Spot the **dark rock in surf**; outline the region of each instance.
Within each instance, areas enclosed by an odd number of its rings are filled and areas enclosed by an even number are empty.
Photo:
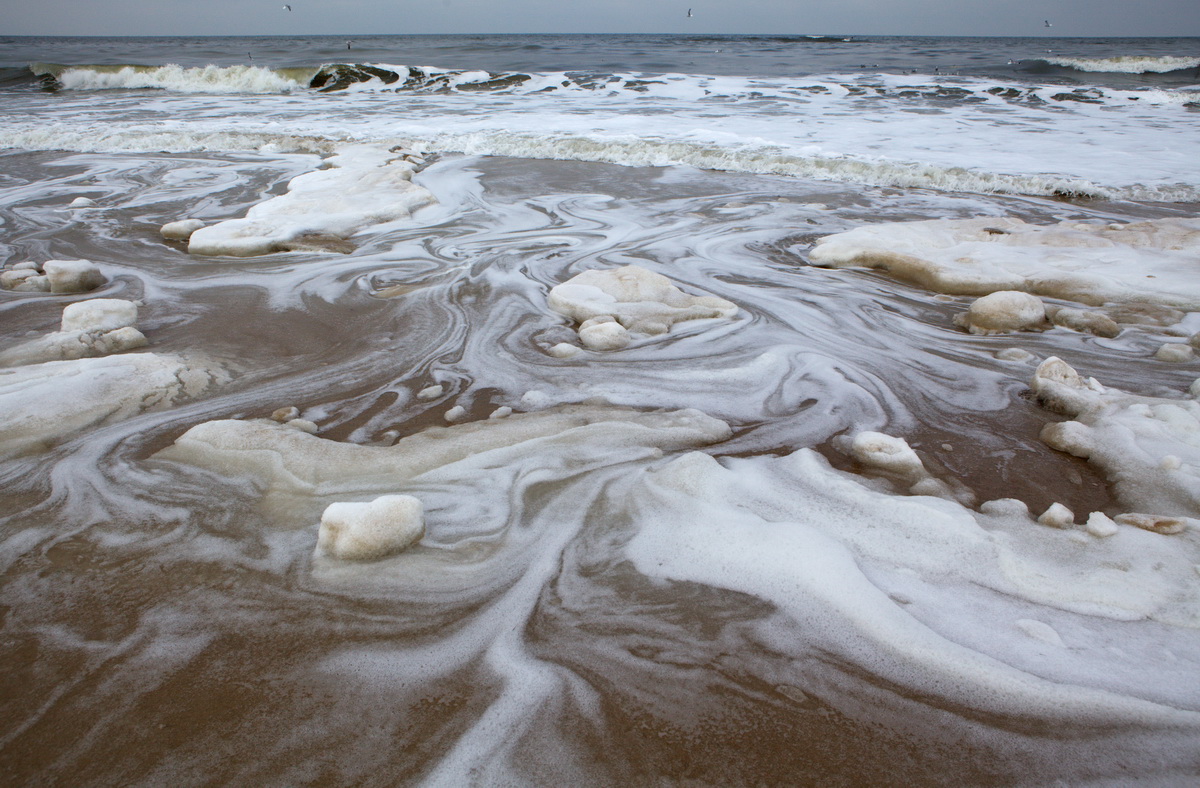
[[[344,64],[331,64],[322,67],[310,80],[309,87],[324,92],[330,92],[344,89],[350,85],[369,81],[377,78],[385,84],[391,84],[399,81],[399,75],[391,71],[371,66]]]

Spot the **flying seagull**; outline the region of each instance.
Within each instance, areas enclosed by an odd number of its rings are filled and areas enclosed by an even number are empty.
[[[692,8],[689,8],[686,17],[689,18],[693,18]]]
[[[290,12],[292,9],[290,5],[286,4],[282,6],[283,9]]]
[[[1044,25],[1047,29],[1048,28],[1052,27],[1051,23],[1047,20],[1044,20]]]

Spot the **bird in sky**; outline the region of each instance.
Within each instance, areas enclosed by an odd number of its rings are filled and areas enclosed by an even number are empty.
[[[1052,27],[1051,23],[1047,20],[1044,20],[1044,25],[1047,29],[1048,28]]]
[[[286,4],[282,6],[283,9],[290,12],[292,9],[290,5]]]
[[[693,18],[692,8],[689,8],[686,14],[687,18]]]

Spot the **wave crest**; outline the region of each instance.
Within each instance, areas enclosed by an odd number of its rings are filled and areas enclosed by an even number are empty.
[[[1160,56],[1119,56],[1110,58],[1047,58],[1046,62],[1053,65],[1071,68],[1079,71],[1097,73],[1119,73],[1128,74],[1165,73],[1200,68],[1200,57]]]
[[[57,86],[69,90],[160,89],[184,93],[232,93],[265,94],[283,93],[305,88],[312,73],[313,69],[272,69],[251,65],[187,67],[171,64],[160,66],[120,65],[113,66],[95,65],[82,65],[32,64],[31,69],[36,76],[53,79]]]

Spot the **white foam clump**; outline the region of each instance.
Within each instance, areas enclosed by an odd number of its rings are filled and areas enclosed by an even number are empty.
[[[252,207],[244,218],[229,220],[195,230],[190,236],[188,250],[190,254],[251,256],[294,250],[344,250],[345,239],[368,227],[408,217],[416,210],[436,200],[429,191],[411,182],[415,167],[401,156],[385,148],[365,145],[345,146],[327,160],[328,168],[304,174],[290,180],[286,193]]]
[[[1068,222],[1047,226],[1030,225],[1016,218],[980,218],[961,220],[938,220],[870,225],[820,239],[810,253],[811,262],[828,267],[864,266],[883,270],[939,293],[982,296],[999,291],[1018,291],[1094,304],[1116,301],[1147,301],[1200,310],[1200,278],[1194,275],[1195,258],[1200,254],[1200,219],[1162,219],[1123,224],[1095,224]]]
[[[193,365],[176,356],[144,353],[48,362],[0,370],[0,412],[5,416],[0,422],[0,456],[11,456],[44,450],[86,428],[127,418],[147,410],[160,408],[201,393],[215,380],[214,371]]]
[[[32,292],[48,292],[56,294],[67,294],[89,292],[106,283],[107,279],[93,262],[83,260],[49,260],[41,264],[30,262],[17,264],[6,269],[0,276],[0,287],[10,290]]]
[[[63,311],[60,331],[35,339],[0,352],[0,367],[48,361],[100,356],[143,347],[149,342],[136,327],[139,307],[133,302],[120,299],[92,299],[67,305]]]
[[[474,456],[524,444],[539,452],[537,440],[568,441],[571,455],[588,454],[607,444],[668,450],[698,447],[729,438],[731,431],[727,424],[694,410],[644,412],[604,405],[572,405],[443,427],[435,427],[402,438],[390,446],[358,445],[333,441],[305,433],[270,420],[221,420],[197,424],[156,456],[257,480],[266,489],[262,504],[279,519],[294,524],[304,520],[314,499],[360,497],[369,493],[395,493],[407,481],[419,475]]]
[[[704,584],[763,598],[796,624],[794,634],[775,618],[755,630],[776,649],[796,649],[797,658],[813,649],[907,690],[1021,718],[1087,719],[1109,724],[1115,719],[1177,721],[1200,727],[1200,694],[1192,673],[1200,659],[1198,642],[1170,675],[1130,668],[1109,643],[1129,647],[1135,634],[1123,624],[1148,619],[1186,632],[1200,626],[1200,589],[1192,568],[1200,554],[1195,542],[1176,542],[1129,527],[1108,538],[1080,543],[1072,532],[1037,527],[1023,507],[979,512],[940,498],[895,496],[871,488],[850,474],[833,469],[818,453],[806,448],[785,457],[715,458],[692,452],[643,475],[638,487],[621,493],[631,504],[636,533],[624,550],[637,569],[651,577]],[[1045,627],[1018,623],[1030,619],[1033,605],[1047,628],[1074,633],[1071,653],[1052,663],[981,621],[1010,621],[1035,637],[1049,634]],[[1159,629],[1142,629],[1148,654],[1180,637]]]
[[[1049,423],[1042,429],[1041,439],[1053,448],[1087,459],[1107,476],[1119,501],[1130,513],[1149,512],[1160,518],[1200,518],[1200,402],[1190,398],[1173,399],[1133,395],[1100,385],[1095,379],[1085,379],[1061,359],[1052,357],[1044,361],[1035,372],[1030,386],[1041,404],[1071,420]],[[1140,522],[1131,521],[1136,526],[1151,527]]]
[[[368,502],[338,502],[330,504],[322,514],[317,545],[318,554],[342,560],[358,561],[378,559],[404,550],[419,541],[424,533],[423,507],[420,500],[410,495],[385,495]]]
[[[969,308],[967,312],[956,316],[955,321],[959,326],[967,328],[973,334],[997,334],[1041,328],[1046,322],[1046,307],[1039,298],[1025,292],[1004,290],[995,292],[977,299]]]
[[[633,334],[658,335],[666,333],[677,323],[691,320],[713,318],[731,319],[738,311],[736,304],[715,296],[692,296],[682,291],[665,276],[634,265],[614,269],[585,271],[551,289],[548,298],[550,308],[580,324],[578,331],[582,343],[590,349],[605,350],[618,349],[628,344]]]

